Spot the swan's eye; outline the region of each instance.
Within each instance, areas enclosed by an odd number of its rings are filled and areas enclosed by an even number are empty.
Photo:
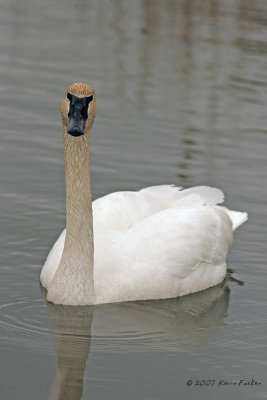
[[[86,97],[86,98],[88,102],[88,106],[89,104],[93,99],[93,95],[92,95],[88,97]]]
[[[86,120],[88,116],[88,108],[90,103],[93,99],[93,96],[88,96],[90,97],[86,97],[82,99],[85,100],[85,104],[82,110],[82,115]]]

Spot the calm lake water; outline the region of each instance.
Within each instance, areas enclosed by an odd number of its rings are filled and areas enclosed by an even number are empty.
[[[1,122],[1,249],[0,334],[1,349],[0,400],[87,400],[144,399],[148,400],[205,399],[267,399],[267,393],[267,264],[266,227],[267,167],[267,2],[239,0],[102,0],[46,0],[0,0]],[[222,286],[179,299],[104,305],[93,307],[64,307],[47,304],[39,285],[40,270],[53,243],[65,225],[64,169],[59,105],[67,86],[76,80],[92,84],[96,91],[99,110],[92,137],[92,191],[95,198],[116,190],[135,190],[145,186],[168,183],[186,187],[205,184],[218,186],[224,190],[228,207],[249,212],[249,221],[236,232],[234,244],[228,259],[229,272],[228,289]],[[242,381],[257,381],[259,385],[245,386]],[[204,386],[195,385],[203,379]]]

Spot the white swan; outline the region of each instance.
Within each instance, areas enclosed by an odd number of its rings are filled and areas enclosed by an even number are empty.
[[[136,192],[119,192],[108,195],[94,201],[92,207],[90,186],[89,157],[90,136],[96,113],[96,103],[94,90],[88,85],[77,83],[69,86],[62,102],[61,109],[63,128],[66,184],[66,227],[52,248],[43,267],[40,279],[42,284],[47,290],[47,300],[64,305],[79,305],[107,303],[134,300],[157,299],[176,297],[203,290],[220,283],[226,276],[226,257],[232,241],[232,231],[248,219],[246,213],[232,211],[216,205],[223,202],[223,194],[219,189],[202,186],[184,190],[169,185],[149,187]]]

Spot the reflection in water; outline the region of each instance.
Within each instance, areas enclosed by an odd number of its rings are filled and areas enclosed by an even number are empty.
[[[77,400],[81,398],[83,391],[83,377],[87,359],[90,351],[91,339],[91,327],[94,307],[76,307],[56,306],[51,303],[47,303],[48,309],[53,320],[60,335],[57,348],[58,360],[58,369],[50,395],[49,400]]]
[[[219,100],[218,95],[217,83],[220,79],[220,62],[221,54],[220,50],[219,19],[219,5],[218,0],[210,0],[210,35],[209,39],[211,42],[210,74],[210,78],[213,83],[209,88],[207,114],[208,115],[207,122],[207,130],[208,134],[207,147],[207,157],[206,174],[208,182],[214,182],[213,173],[215,166],[215,159],[214,155],[216,147],[216,143],[218,138],[218,129],[217,125],[218,117]]]
[[[178,171],[177,175],[180,181],[185,182],[188,180],[189,176],[190,163],[193,155],[195,142],[191,136],[192,130],[191,121],[191,109],[190,104],[192,92],[192,80],[193,58],[193,43],[192,4],[192,0],[189,1],[185,1],[182,10],[183,15],[182,22],[182,30],[181,35],[182,41],[183,57],[184,63],[181,69],[182,93],[184,105],[183,106],[184,110],[183,119],[184,117],[183,126],[182,131],[181,129],[183,153],[181,160],[178,165]]]
[[[147,96],[149,93],[149,88],[151,84],[151,79],[153,75],[153,66],[156,62],[155,57],[158,47],[157,34],[160,28],[160,19],[159,15],[158,4],[155,8],[155,2],[148,0],[142,0],[142,24],[140,27],[140,35],[142,40],[140,40],[140,45],[138,57],[141,73],[139,77],[137,94],[140,99],[139,108],[141,112],[147,110],[148,105],[148,101]]]
[[[125,49],[127,46],[127,39],[125,29],[123,29],[124,19],[125,21],[124,8],[124,4],[119,0],[112,0],[112,5],[114,9],[114,14],[110,24],[111,29],[114,33],[116,38],[116,42],[113,50],[116,55],[116,67],[115,69],[117,74],[116,81],[116,91],[117,95],[120,100],[122,107],[123,103],[123,99],[126,93],[126,81],[122,78],[127,75],[125,69],[125,65],[123,59],[125,53]]]
[[[75,23],[77,28],[71,36],[73,42],[72,51],[77,78],[94,79],[103,83],[106,78],[112,88],[112,94],[119,102],[120,108],[124,110],[129,102],[138,109],[138,119],[141,111],[146,115],[150,112],[159,116],[162,124],[168,123],[169,117],[177,119],[172,127],[177,149],[177,158],[172,165],[179,180],[176,184],[187,186],[204,183],[213,184],[217,179],[216,172],[217,154],[221,132],[220,124],[224,118],[223,127],[234,131],[239,128],[244,116],[244,105],[237,96],[244,96],[245,100],[256,101],[262,97],[257,86],[264,84],[265,75],[255,77],[252,66],[258,64],[258,60],[251,58],[266,54],[265,28],[267,17],[264,3],[243,0],[224,2],[220,0],[172,0],[160,1],[144,0],[127,4],[121,0],[114,0],[104,4],[94,1],[79,0],[68,4],[67,11],[68,15]],[[9,74],[16,65],[18,77],[28,76],[31,66],[45,67],[48,71],[51,65],[40,51],[40,46],[34,35],[26,34],[27,21],[32,9],[28,4],[19,6],[11,1],[8,9],[10,16],[8,25],[9,44],[4,67]],[[51,39],[42,41],[42,45],[50,42],[51,52],[58,64],[56,70],[50,70],[57,85],[66,85],[66,80],[73,81],[73,67],[71,63],[58,59],[58,54],[65,54]],[[59,30],[64,17],[61,7],[53,8],[53,19],[47,10],[49,23],[55,23]],[[100,72],[91,78],[91,66],[93,58],[96,64],[95,69]],[[35,80],[31,85],[34,89],[40,77],[34,75],[29,78]],[[253,111],[253,117],[250,121],[261,121]],[[47,28],[40,24],[45,33],[41,31],[40,35],[47,34]],[[20,55],[20,50],[25,45],[27,51]],[[93,46],[92,32],[95,32],[95,46]],[[69,69],[65,74],[61,72],[62,67]],[[254,79],[246,79],[249,71]],[[43,84],[47,88],[48,75]],[[64,43],[59,42],[58,46],[64,47]],[[200,168],[196,168],[195,164],[200,164]],[[150,143],[154,142],[151,135]],[[159,104],[165,104],[160,109]],[[80,49],[84,49],[82,56]],[[42,13],[37,17],[42,18]]]
[[[121,303],[80,307],[55,305],[47,302],[49,313],[60,335],[57,348],[58,358],[58,371],[53,384],[49,400],[80,400],[83,390],[83,378],[86,362],[92,345],[105,352],[132,351],[167,351],[175,353],[180,352],[192,351],[192,346],[198,346],[211,342],[214,333],[224,322],[229,302],[230,290],[224,284],[202,292],[180,298],[167,300]]]

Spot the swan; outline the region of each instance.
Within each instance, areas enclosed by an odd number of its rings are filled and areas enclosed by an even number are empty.
[[[165,185],[148,187],[138,191],[115,192],[91,202],[89,159],[90,138],[97,108],[94,88],[84,83],[74,83],[68,87],[61,105],[61,112],[63,129],[66,195],[66,227],[52,248],[41,271],[40,280],[47,293],[47,300],[56,304],[71,305],[85,305],[126,301],[172,298],[200,291],[219,284],[226,277],[226,256],[232,243],[233,231],[247,220],[247,213],[229,210],[219,205],[225,199],[222,191],[216,188],[200,186],[183,190],[172,185]]]

